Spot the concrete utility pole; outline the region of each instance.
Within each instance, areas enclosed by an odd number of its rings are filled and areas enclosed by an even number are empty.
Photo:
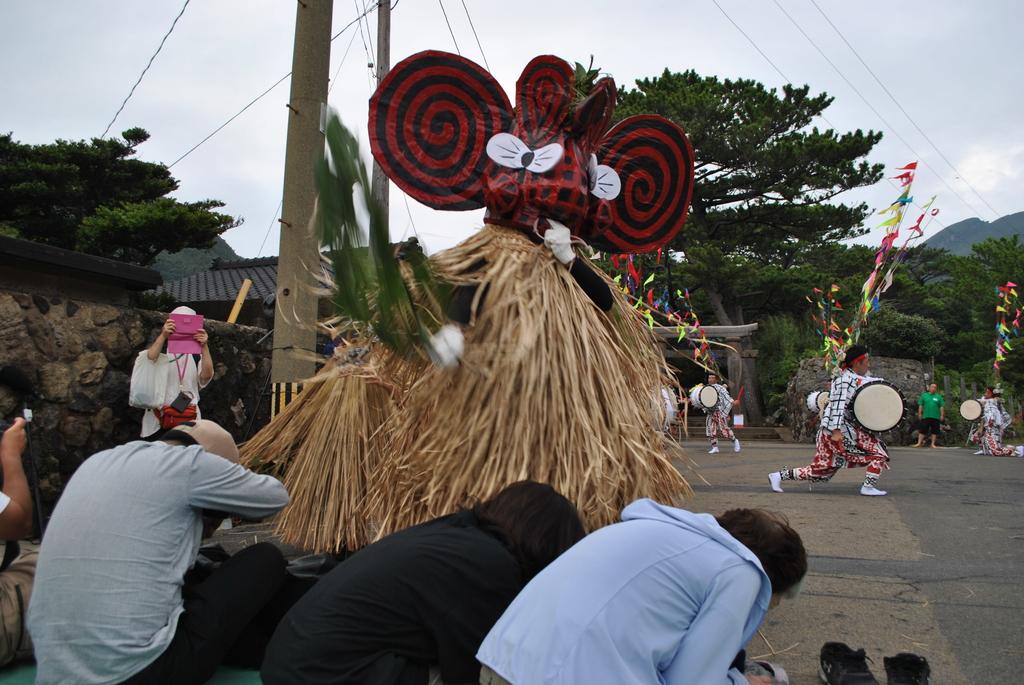
[[[326,105],[328,87],[333,0],[298,0],[295,31],[288,125],[276,299],[271,378],[275,383],[299,381],[315,374],[315,364],[312,355],[315,350],[318,300],[312,291],[316,283],[310,270],[319,268],[319,245],[310,228],[316,193],[313,167],[324,155],[324,137],[321,127],[321,114]]]
[[[390,0],[378,0],[377,9],[378,16],[376,78],[378,85],[390,70],[390,21],[391,11]],[[376,198],[383,208],[383,215],[387,222],[389,215],[389,180],[379,165],[374,161],[371,185],[372,194]]]

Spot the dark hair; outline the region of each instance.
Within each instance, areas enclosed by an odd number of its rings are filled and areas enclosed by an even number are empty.
[[[842,368],[848,368],[859,358],[869,354],[867,347],[860,345],[853,345],[845,351],[845,355],[841,365]]]
[[[533,481],[521,481],[506,487],[491,498],[472,507],[472,511],[484,526],[494,529],[502,538],[518,561],[523,572],[524,582],[529,580],[556,558],[584,536],[585,531],[575,506],[551,486]]]
[[[771,583],[773,594],[785,592],[800,582],[808,570],[806,552],[799,535],[790,525],[783,515],[758,509],[732,509],[715,518],[719,524],[758,558]]]

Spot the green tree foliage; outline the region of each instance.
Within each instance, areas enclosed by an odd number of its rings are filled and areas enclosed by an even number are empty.
[[[801,360],[814,355],[818,346],[818,339],[808,322],[804,322],[792,316],[770,315],[760,321],[755,343],[759,351],[758,364],[760,386],[767,413],[774,413],[784,405],[786,388],[796,371]]]
[[[843,134],[811,127],[811,122],[833,102],[828,94],[810,95],[808,87],[783,86],[782,93],[751,80],[722,80],[693,72],[675,73],[666,70],[660,77],[638,80],[633,90],[620,89],[617,118],[643,113],[661,114],[680,124],[687,132],[695,149],[696,179],[690,218],[671,248],[686,255],[679,281],[701,290],[720,324],[736,324],[761,314],[771,301],[757,290],[771,286],[771,279],[760,284],[745,282],[744,274],[752,265],[784,271],[799,264],[809,253],[827,244],[863,234],[860,225],[868,210],[865,204],[851,205],[832,202],[836,196],[850,189],[875,183],[882,177],[882,166],[870,164],[863,159],[881,138],[881,133],[857,131]]]
[[[945,334],[939,325],[933,320],[919,315],[902,313],[889,306],[884,306],[869,319],[870,323],[864,330],[862,341],[872,353],[879,356],[896,357],[927,361],[941,352],[945,344]]]
[[[15,141],[12,134],[0,135],[0,232],[33,241],[148,266],[161,251],[174,252],[186,247],[209,248],[220,233],[242,223],[231,216],[213,211],[224,204],[214,199],[188,203],[165,197],[179,187],[165,165],[133,159],[138,146],[150,137],[141,127],[124,131],[123,138],[93,139],[89,142],[58,140],[51,144],[31,145]]]

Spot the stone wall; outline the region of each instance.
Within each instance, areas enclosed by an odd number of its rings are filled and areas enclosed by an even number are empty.
[[[911,432],[917,409],[916,401],[928,381],[924,365],[921,361],[883,357],[871,357],[870,375],[882,378],[894,384],[902,393],[908,409],[907,418],[895,429],[884,434],[882,438],[889,445],[902,445],[912,443]],[[806,398],[813,390],[828,390],[830,377],[820,358],[802,360],[796,374],[788,385],[785,404],[785,423],[792,430],[794,441],[813,442],[816,437],[818,426],[817,416],[806,408]]]
[[[32,451],[37,460],[43,499],[48,510],[76,468],[91,454],[139,437],[142,410],[127,406],[131,368],[138,353],[154,341],[167,314],[63,298],[0,290],[0,366],[17,365],[34,384],[37,396],[29,401],[35,415],[31,428]],[[263,394],[270,367],[270,338],[258,345],[266,330],[211,321],[206,322],[215,369],[214,379],[202,393],[200,405],[204,417],[219,422],[239,440],[244,439],[256,405],[254,432],[268,421],[269,402]],[[0,418],[9,422],[21,413],[21,400],[10,389],[0,385]]]

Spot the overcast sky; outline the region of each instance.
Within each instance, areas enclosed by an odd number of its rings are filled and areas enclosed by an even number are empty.
[[[1024,90],[1022,84],[1024,4],[1018,0],[906,0],[902,2],[819,0],[716,0],[673,1],[566,1],[400,0],[392,13],[392,63],[423,49],[457,51],[482,65],[485,55],[493,74],[511,95],[522,67],[537,54],[554,53],[571,62],[590,59],[623,85],[670,68],[729,78],[753,78],[775,88],[789,80],[836,97],[824,116],[839,130],[876,129],[886,134],[869,158],[891,169],[921,159],[914,195],[921,201],[936,192],[943,226],[975,215],[986,220],[1024,210]],[[0,0],[0,129],[29,144],[100,136],[183,5],[184,0]],[[140,158],[170,164],[290,70],[296,3],[289,0],[191,0],[159,55],[112,128],[112,135],[134,125],[147,129],[153,137],[139,149]],[[289,80],[285,81],[172,169],[181,186],[175,197],[184,200],[218,198],[245,224],[223,235],[242,257],[277,254],[277,208],[281,198]],[[338,72],[328,101],[366,141],[367,101],[374,85],[366,64],[376,45],[376,14],[370,13],[362,35],[352,27],[332,44],[331,73]],[[436,212],[408,200],[392,185],[391,230],[396,239],[412,233],[411,223],[431,251],[449,246],[478,229],[483,212]],[[894,187],[886,181],[839,197],[881,209],[897,196]],[[373,2],[335,0],[333,26],[336,33]],[[917,130],[829,24],[830,20],[938,149]],[[841,77],[787,16],[787,12],[839,69]],[[773,68],[725,13],[779,69]],[[466,7],[481,43],[474,39]]]

